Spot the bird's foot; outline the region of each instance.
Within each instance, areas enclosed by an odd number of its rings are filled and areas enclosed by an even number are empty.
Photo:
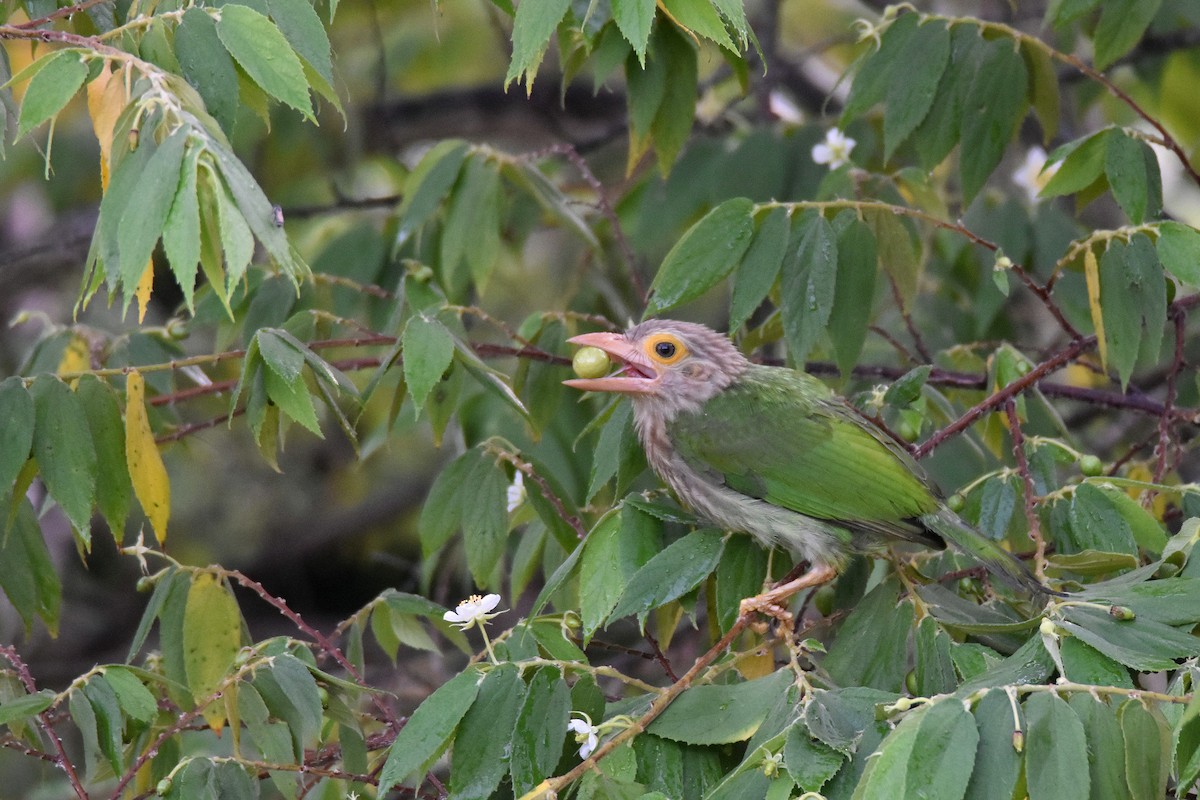
[[[761,594],[742,600],[739,606],[740,615],[746,616],[758,613],[779,619],[782,624],[790,626],[792,621],[792,615],[787,609],[787,601],[798,592],[806,588],[822,585],[836,577],[836,569],[828,565],[818,565],[793,580],[787,581]]]

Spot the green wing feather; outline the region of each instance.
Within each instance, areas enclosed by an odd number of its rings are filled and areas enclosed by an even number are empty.
[[[941,505],[921,476],[919,467],[902,449],[837,399],[819,380],[800,372],[757,366],[723,392],[709,400],[698,413],[678,415],[667,428],[676,451],[695,469],[723,481],[729,488],[811,517],[847,522],[862,527],[915,539],[918,531],[906,522],[936,511]]]

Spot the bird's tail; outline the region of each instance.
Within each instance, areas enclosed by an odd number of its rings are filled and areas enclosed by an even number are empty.
[[[1060,595],[1061,593],[1044,586],[1031,572],[1026,565],[1009,552],[961,519],[956,513],[943,506],[937,511],[920,517],[921,523],[938,535],[948,544],[980,561],[988,570],[997,575],[1016,588],[1030,591],[1040,595]]]

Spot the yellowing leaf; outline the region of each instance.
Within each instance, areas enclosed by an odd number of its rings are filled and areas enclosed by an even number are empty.
[[[139,311],[138,316],[139,325],[143,322],[153,287],[153,260],[151,259],[147,264],[137,284],[135,291]]]
[[[156,538],[160,545],[165,542],[170,511],[170,488],[168,476],[149,423],[144,400],[144,379],[135,369],[127,377],[126,442],[126,458],[135,494],[153,528]]]
[[[93,126],[101,151],[101,174],[102,190],[107,190],[110,172],[112,140],[116,121],[128,101],[125,78],[126,74],[124,68],[114,73],[103,69],[98,77],[87,85],[87,103]]]
[[[1097,259],[1093,250],[1089,248],[1085,251],[1084,260],[1085,274],[1089,307],[1097,340],[1098,349],[1103,369],[1107,370],[1107,347],[1100,301],[1100,285]]]
[[[241,617],[236,601],[224,583],[214,573],[204,572],[196,575],[189,588],[183,622],[183,641],[184,663],[188,684],[195,702],[200,705],[221,687],[241,646]],[[209,725],[219,734],[227,719],[225,705],[218,700],[203,707],[202,712]]]
[[[58,375],[83,372],[90,368],[90,351],[87,341],[81,336],[77,334],[72,336],[65,348],[56,371]]]

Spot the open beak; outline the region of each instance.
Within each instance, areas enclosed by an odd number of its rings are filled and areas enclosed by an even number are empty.
[[[564,381],[564,385],[584,391],[647,394],[657,392],[661,376],[646,356],[622,334],[605,332],[595,332],[576,336],[568,339],[569,343],[581,346],[592,346],[601,349],[620,365],[620,369],[615,373],[606,377],[591,379],[577,378]]]

